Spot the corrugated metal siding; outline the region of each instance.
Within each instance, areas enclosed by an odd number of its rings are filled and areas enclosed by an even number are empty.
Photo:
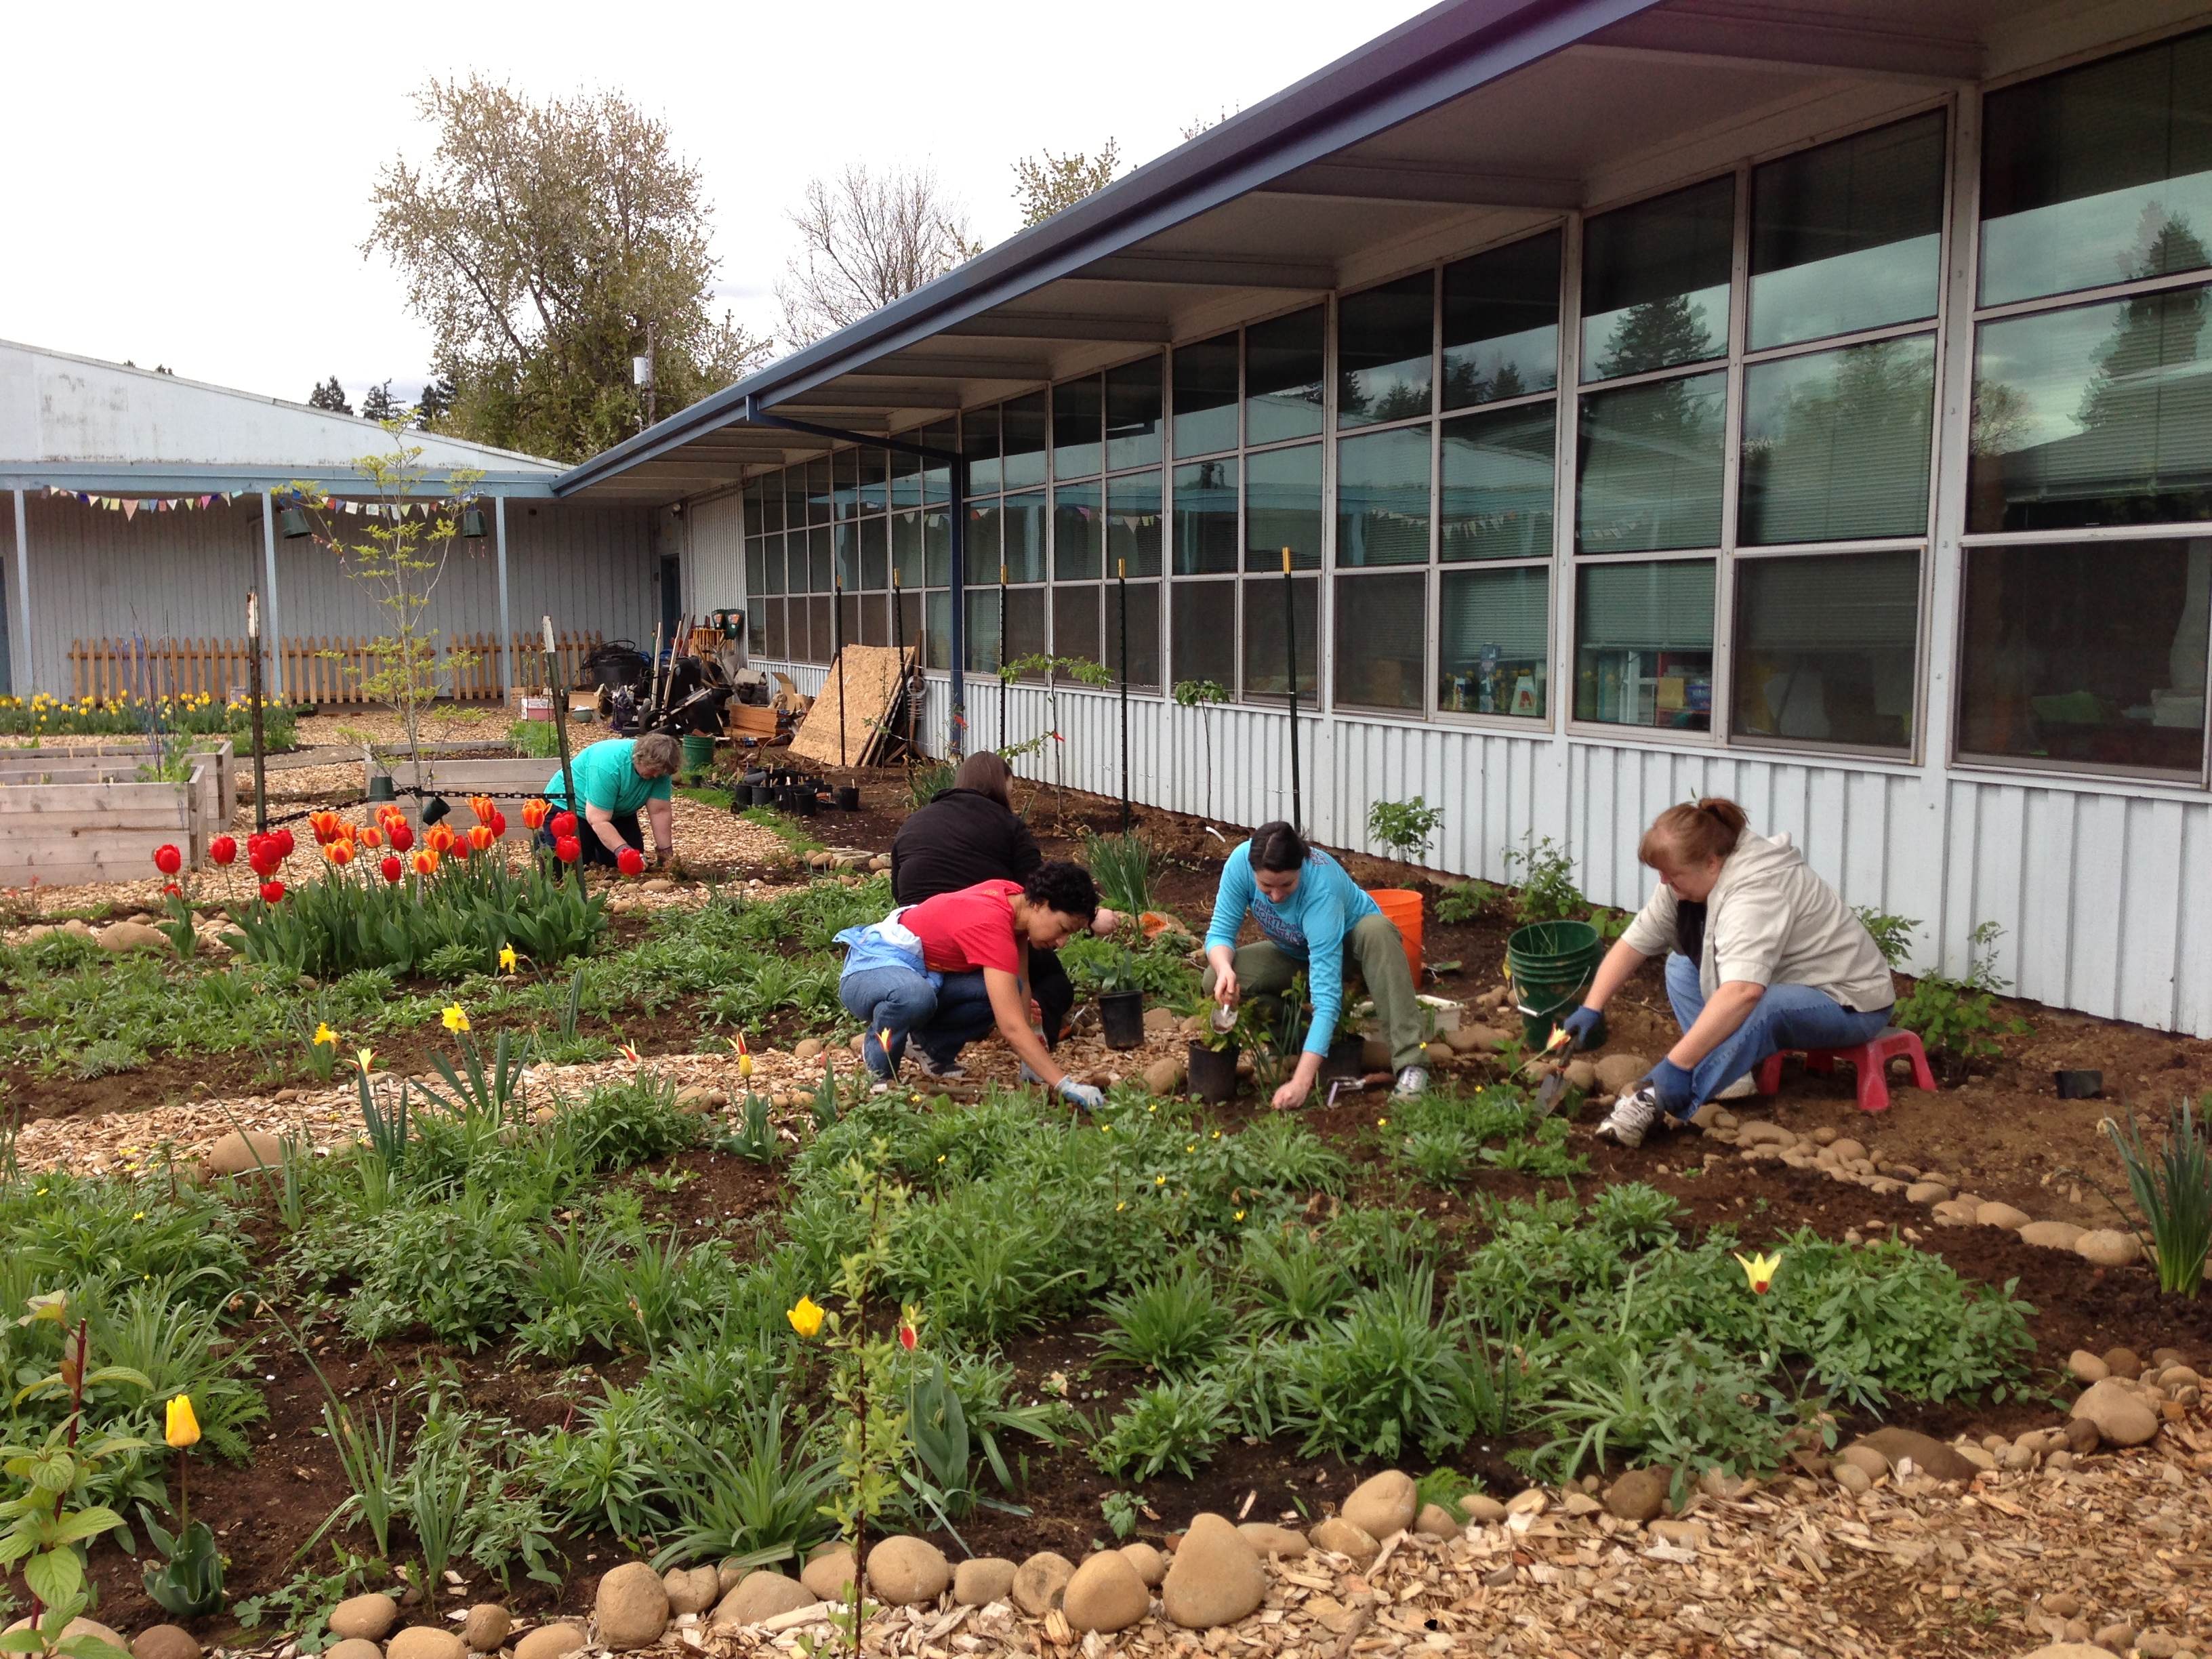
[[[264,528],[257,496],[206,511],[125,516],[43,497],[27,501],[34,684],[59,694],[73,684],[68,653],[73,639],[127,635],[234,638],[243,635],[245,591],[264,582]],[[512,625],[528,632],[550,609],[559,628],[649,641],[659,611],[650,510],[510,501],[507,508]],[[276,627],[283,636],[373,636],[384,631],[386,617],[368,586],[348,577],[338,557],[313,541],[278,538]],[[495,542],[490,535],[458,543],[429,612],[443,633],[497,632],[499,619]]]
[[[687,503],[680,523],[684,524],[686,608],[693,612],[739,606],[745,603],[741,497],[734,494]]]

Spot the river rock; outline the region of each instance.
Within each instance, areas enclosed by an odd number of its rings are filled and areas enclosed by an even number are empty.
[[[580,1626],[568,1621],[561,1621],[535,1628],[522,1637],[514,1644],[514,1659],[567,1659],[567,1656],[581,1650],[587,1644],[586,1633]]]
[[[1753,1120],[1741,1125],[1737,1133],[1740,1145],[1747,1148],[1769,1145],[1784,1150],[1798,1145],[1798,1139],[1793,1132],[1769,1121]]]
[[[349,1638],[334,1644],[325,1650],[324,1659],[383,1659],[383,1650],[380,1644],[361,1638]],[[138,1656],[136,1644],[132,1650],[137,1659],[153,1659],[153,1656]]]
[[[1142,1075],[1146,1088],[1153,1096],[1164,1097],[1178,1093],[1183,1086],[1186,1074],[1184,1063],[1169,1056],[1152,1061],[1145,1067]]]
[[[1311,1532],[1313,1547],[1344,1556],[1352,1560],[1357,1569],[1364,1569],[1379,1553],[1380,1544],[1366,1529],[1339,1516],[1324,1519]]]
[[[1158,1589],[1164,1578],[1168,1565],[1167,1559],[1154,1546],[1140,1541],[1121,1546],[1121,1552],[1148,1589]]]
[[[1595,1063],[1586,1059],[1578,1058],[1569,1062],[1564,1069],[1564,1079],[1567,1087],[1587,1095],[1595,1092],[1599,1085]]]
[[[799,1582],[778,1571],[758,1570],[749,1572],[737,1587],[722,1598],[713,1612],[711,1622],[716,1628],[759,1626],[784,1613],[814,1605],[828,1598],[819,1596]]]
[[[2136,1261],[2141,1252],[2140,1243],[2135,1234],[2108,1229],[2098,1229],[2085,1232],[2075,1242],[2075,1252],[2095,1266],[2110,1267],[2130,1265]]]
[[[2132,1350],[2124,1347],[2115,1347],[2102,1355],[2111,1376],[2130,1381],[2139,1380],[2145,1368],[2140,1357]]]
[[[468,1650],[459,1635],[435,1626],[420,1625],[405,1627],[392,1636],[386,1646],[386,1659],[466,1659]]]
[[[810,1037],[801,1041],[794,1046],[792,1051],[793,1058],[799,1061],[807,1061],[821,1056],[824,1046],[820,1040]]]
[[[1008,1599],[1018,1568],[1009,1558],[987,1557],[964,1560],[956,1566],[952,1585],[953,1600],[960,1606],[975,1607]]]
[[[1832,1474],[1838,1485],[1856,1495],[1863,1495],[1871,1489],[1872,1479],[1865,1469],[1855,1464],[1838,1461],[1832,1466]]]
[[[1975,1216],[1977,1224],[2014,1231],[2029,1224],[2033,1218],[2015,1206],[1998,1201],[1985,1201],[1978,1206]]]
[[[507,1607],[494,1602],[472,1605],[463,1621],[459,1635],[469,1651],[478,1654],[495,1652],[503,1645],[513,1626],[513,1620]],[[711,1579],[713,1569],[704,1569]]]
[[[849,1600],[855,1577],[854,1555],[849,1547],[840,1542],[822,1547],[810,1557],[800,1571],[799,1580],[818,1600],[831,1601]]]
[[[142,949],[167,951],[173,948],[168,937],[153,926],[134,921],[121,921],[99,929],[94,938],[103,949],[117,952]]]
[[[1971,1481],[1977,1471],[1953,1446],[1927,1435],[1893,1426],[1884,1426],[1862,1437],[1859,1443],[1887,1457],[1893,1470],[1907,1458],[1920,1473],[1944,1481]]]
[[[2087,1231],[2075,1224],[2055,1220],[2031,1221],[2019,1231],[2022,1242],[2042,1248],[2073,1249]]]
[[[2076,1350],[2070,1354],[2068,1362],[2068,1369],[2074,1379],[2086,1386],[2104,1381],[2110,1374],[2109,1368],[2101,1358],[2082,1350]]]
[[[217,1176],[241,1176],[265,1170],[274,1171],[280,1168],[283,1156],[281,1138],[266,1131],[234,1129],[219,1139],[203,1157],[203,1167],[209,1174]]]
[[[1402,1472],[1389,1469],[1360,1484],[1344,1501],[1340,1512],[1344,1519],[1364,1530],[1379,1542],[1410,1527],[1417,1513],[1418,1501],[1415,1482]]]
[[[343,1639],[362,1639],[381,1642],[398,1623],[399,1607],[392,1596],[380,1592],[356,1595],[340,1601],[331,1612],[327,1623],[331,1634]]]
[[[1607,1510],[1618,1518],[1638,1522],[1649,1522],[1663,1512],[1671,1483],[1670,1472],[1651,1468],[1641,1468],[1626,1471],[1606,1492],[1603,1503]]]
[[[1151,1593],[1127,1560],[1116,1550],[1104,1550],[1089,1557],[1066,1583],[1060,1609],[1073,1631],[1111,1633],[1123,1630],[1142,1620],[1151,1609]]]
[[[1189,1629],[1206,1629],[1234,1623],[1256,1611],[1266,1596],[1267,1582],[1265,1569],[1250,1544],[1221,1516],[1204,1511],[1194,1518],[1170,1565],[1162,1586],[1163,1609],[1170,1621]]]
[[[1930,1205],[1948,1201],[1953,1196],[1950,1188],[1939,1182],[1923,1181],[1911,1183],[1905,1189],[1905,1196],[1910,1200],[1916,1203]]]
[[[179,1626],[165,1623],[149,1627],[132,1640],[129,1649],[133,1659],[201,1659],[202,1649],[196,1638]]]
[[[1640,1079],[1651,1070],[1651,1061],[1640,1055],[1623,1053],[1605,1054],[1594,1063],[1597,1085],[1606,1091],[1616,1094]]]
[[[1239,1524],[1238,1531],[1251,1542],[1255,1551],[1263,1556],[1273,1554],[1286,1559],[1296,1559],[1306,1554],[1309,1549],[1308,1538],[1296,1530],[1272,1523],[1251,1522]]]
[[[2157,1412],[2118,1381],[2109,1378],[2092,1384],[2075,1403],[2069,1416],[2093,1423],[2103,1442],[2126,1447],[2145,1443],[2157,1434],[2160,1419]]]
[[[924,1604],[935,1601],[951,1586],[951,1565],[941,1551],[924,1540],[907,1535],[892,1535],[870,1550],[866,1565],[869,1588],[886,1603],[896,1606]]]
[[[1415,1517],[1413,1530],[1421,1536],[1442,1540],[1458,1536],[1463,1529],[1462,1523],[1448,1510],[1440,1504],[1428,1504],[1423,1505]]]
[[[632,1561],[615,1567],[599,1580],[595,1596],[595,1617],[599,1644],[616,1651],[647,1646],[658,1641],[667,1627],[671,1615],[669,1598],[659,1574],[643,1561]]]
[[[714,1606],[736,1583],[724,1588],[721,1572],[712,1565],[689,1569],[672,1569],[663,1575],[663,1583],[670,1600],[672,1613],[677,1615],[701,1613]],[[742,1582],[742,1572],[736,1582]]]
[[[1890,1473],[1890,1459],[1881,1452],[1861,1442],[1854,1442],[1841,1448],[1835,1455],[1834,1462],[1838,1466],[1856,1468],[1870,1478],[1878,1478]]]
[[[1011,1595],[1014,1604],[1030,1617],[1042,1618],[1054,1607],[1060,1605],[1064,1592],[1075,1571],[1074,1565],[1061,1554],[1049,1551],[1035,1553],[1022,1563],[1012,1582]]]
[[[1494,1498],[1483,1493],[1473,1493],[1460,1498],[1459,1507],[1470,1522],[1486,1525],[1499,1523],[1506,1519],[1508,1512],[1504,1504]]]

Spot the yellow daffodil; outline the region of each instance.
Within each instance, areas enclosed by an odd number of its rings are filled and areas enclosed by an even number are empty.
[[[499,965],[502,971],[511,974],[516,971],[519,957],[514,948],[510,945],[502,946],[498,955]]]
[[[337,1034],[325,1023],[319,1022],[313,1036],[312,1046],[328,1046],[335,1049],[337,1043]]]
[[[1754,1294],[1762,1295],[1767,1293],[1782,1261],[1780,1252],[1771,1256],[1762,1254],[1747,1258],[1738,1253],[1735,1258],[1744,1269],[1750,1289]]]
[[[817,1334],[824,1320],[824,1311],[808,1296],[802,1296],[799,1302],[787,1312],[787,1317],[794,1331],[803,1339],[811,1339]]]
[[[165,1434],[166,1443],[173,1449],[185,1449],[198,1443],[201,1437],[201,1430],[196,1418],[190,1395],[179,1394],[167,1401]]]
[[[467,1033],[471,1029],[471,1024],[465,1012],[457,1002],[446,1007],[442,1014],[442,1022],[446,1030],[455,1034]]]

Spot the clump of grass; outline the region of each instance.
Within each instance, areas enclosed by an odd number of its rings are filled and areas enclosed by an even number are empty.
[[[2192,1105],[2185,1100],[2170,1111],[2165,1146],[2154,1152],[2147,1144],[2131,1110],[2124,1129],[2109,1117],[2101,1124],[2119,1155],[2136,1203],[2146,1222],[2162,1292],[2193,1297],[2201,1287],[2212,1242],[2212,1124],[2198,1118]]]

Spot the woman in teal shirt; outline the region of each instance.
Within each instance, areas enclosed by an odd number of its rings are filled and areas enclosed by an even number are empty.
[[[672,779],[682,754],[677,739],[664,733],[650,733],[635,739],[607,739],[588,745],[573,757],[569,766],[581,801],[579,837],[585,862],[612,866],[625,847],[643,851],[639,813],[644,811],[653,829],[654,863],[665,863],[672,853]],[[544,793],[557,811],[569,806],[562,775],[556,770]],[[541,831],[539,845],[551,845],[550,832]]]
[[[1300,972],[1305,973],[1315,1013],[1294,1073],[1272,1098],[1275,1109],[1302,1105],[1313,1089],[1339,1020],[1347,949],[1358,963],[1392,1054],[1397,1097],[1417,1095],[1427,1087],[1420,1012],[1401,934],[1374,902],[1327,853],[1310,848],[1286,822],[1265,824],[1226,859],[1206,942],[1207,993],[1226,1007],[1244,994],[1278,1000]],[[1264,938],[1239,948],[1236,940],[1249,915]]]

